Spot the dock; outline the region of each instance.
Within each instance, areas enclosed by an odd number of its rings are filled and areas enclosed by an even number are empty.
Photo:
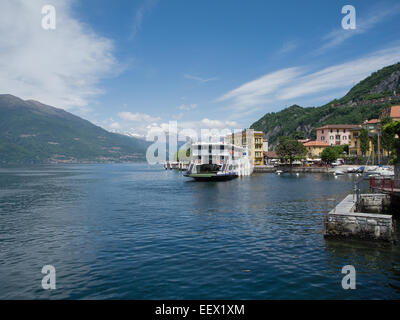
[[[384,209],[390,205],[390,196],[386,194],[377,194],[350,194],[346,197],[332,210],[328,214],[325,218],[324,227],[324,237],[335,239],[350,239],[376,241],[390,243],[394,243],[396,240],[395,223],[391,215],[383,214],[386,210]]]

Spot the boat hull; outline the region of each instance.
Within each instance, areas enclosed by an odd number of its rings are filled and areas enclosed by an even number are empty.
[[[227,174],[204,173],[199,173],[201,174],[185,174],[186,177],[188,177],[192,178],[196,181],[225,181],[232,180],[238,177],[238,175],[233,173]]]

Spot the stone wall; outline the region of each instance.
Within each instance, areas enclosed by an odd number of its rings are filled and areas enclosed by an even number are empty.
[[[356,211],[366,213],[382,213],[387,212],[390,205],[390,195],[386,194],[381,194],[375,193],[377,194],[361,194],[360,197],[360,202],[358,207]]]
[[[324,235],[328,238],[341,238],[367,240],[382,241],[394,243],[395,239],[394,224],[391,215],[364,213],[355,212],[356,207],[356,203],[353,195],[349,195],[330,212],[326,217]],[[377,200],[368,195],[367,199]],[[383,196],[381,200],[382,203]]]

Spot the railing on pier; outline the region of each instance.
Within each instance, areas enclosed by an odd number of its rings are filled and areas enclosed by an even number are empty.
[[[370,177],[369,181],[370,187],[373,190],[379,190],[383,192],[398,193],[400,193],[400,180],[396,180],[391,178],[377,177]]]

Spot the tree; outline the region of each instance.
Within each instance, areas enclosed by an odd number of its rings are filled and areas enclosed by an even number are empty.
[[[400,121],[395,121],[397,122],[392,122],[385,125],[383,129],[384,134],[386,134],[393,137],[393,149],[394,153],[393,157],[392,162],[397,163],[399,162],[400,156],[400,138],[399,140],[400,134]]]
[[[366,128],[362,128],[360,131],[360,148],[363,155],[365,156],[365,154],[369,151],[370,147],[369,133],[367,129]]]
[[[395,138],[394,134],[384,129],[386,125],[393,123],[393,120],[388,116],[381,120],[381,128],[383,128],[382,132],[382,136],[381,143],[382,148],[388,152],[392,151],[394,146]]]
[[[349,148],[349,146],[347,145],[336,145],[331,147],[338,155],[338,157],[343,155],[344,153],[348,154]]]
[[[326,163],[331,164],[331,163],[336,161],[339,155],[337,148],[333,147],[328,147],[324,149],[321,154],[321,160],[325,162]]]
[[[300,131],[296,131],[293,135],[293,139],[300,140],[305,139],[306,137],[304,132]]]
[[[291,139],[287,137],[281,137],[278,145],[276,148],[276,154],[282,158],[287,158],[291,164],[296,157],[301,157],[305,156],[307,151],[303,144],[302,143],[297,141],[298,140]]]

